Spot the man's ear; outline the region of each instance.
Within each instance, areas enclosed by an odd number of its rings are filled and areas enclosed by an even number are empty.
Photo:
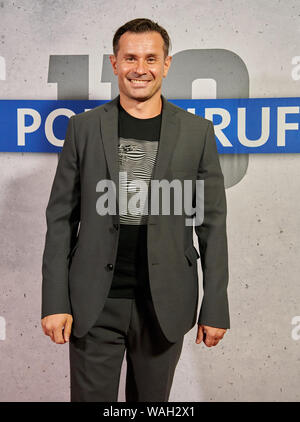
[[[172,56],[168,56],[165,58],[164,67],[163,77],[166,77],[170,67],[171,66]]]
[[[109,56],[110,62],[111,62],[114,74],[117,75],[117,67],[116,62],[117,64],[117,60],[115,56],[115,54],[114,56],[113,54]]]

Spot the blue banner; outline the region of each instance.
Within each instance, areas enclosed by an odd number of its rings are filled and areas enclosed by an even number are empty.
[[[300,153],[300,134],[299,130],[300,116],[300,98],[292,97],[288,98],[260,98],[242,99],[168,100],[172,103],[194,114],[207,118],[214,123],[218,152],[222,154],[259,153]],[[0,152],[60,152],[63,144],[69,117],[88,110],[105,103],[110,100],[64,100],[0,100]]]

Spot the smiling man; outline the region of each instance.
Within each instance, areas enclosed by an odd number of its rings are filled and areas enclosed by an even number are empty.
[[[118,77],[119,95],[111,101],[94,109],[70,118],[65,141],[58,164],[46,212],[47,230],[43,260],[42,309],[42,328],[54,343],[63,344],[69,340],[71,384],[71,401],[103,401],[112,402],[117,400],[121,366],[126,351],[127,368],[126,381],[126,401],[168,401],[176,367],[181,354],[184,336],[197,322],[196,343],[204,342],[207,347],[216,346],[229,327],[227,288],[228,281],[225,188],[217,152],[212,122],[187,112],[168,102],[161,92],[163,79],[167,76],[172,58],[169,54],[169,37],[165,29],[147,18],[131,20],[117,30],[113,39],[113,54],[110,58],[114,73]],[[197,251],[193,243],[193,227],[186,224],[185,214],[159,212],[146,214],[142,206],[140,212],[119,212],[120,200],[126,197],[129,203],[136,191],[132,186],[141,186],[148,201],[152,200],[150,186],[153,181],[183,181],[204,182],[204,217],[200,224],[195,224],[203,272],[203,298],[199,315],[197,319],[198,292]],[[107,180],[112,182],[120,196],[116,198],[116,213],[98,213],[96,204],[99,198],[98,182]],[[127,175],[125,183],[119,177],[122,171]],[[194,188],[192,201],[197,193]]]
[[[154,117],[160,113],[162,104],[161,93],[162,79],[167,75],[171,62],[171,56],[168,56],[161,33],[154,31],[150,31],[142,33],[136,33],[127,31],[120,37],[114,53],[110,58],[114,72],[118,77],[118,82],[120,94],[120,103],[133,117],[144,119]]]

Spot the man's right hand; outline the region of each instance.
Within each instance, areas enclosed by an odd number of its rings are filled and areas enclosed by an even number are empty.
[[[72,315],[68,314],[52,314],[54,315],[49,315],[45,317],[41,320],[41,323],[44,333],[50,337],[52,341],[58,344],[63,344],[69,341],[73,319]]]

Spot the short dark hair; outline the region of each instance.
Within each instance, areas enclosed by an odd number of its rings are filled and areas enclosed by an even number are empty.
[[[113,52],[116,57],[119,49],[119,40],[122,35],[127,31],[135,33],[141,33],[153,31],[159,32],[162,37],[164,42],[164,56],[167,57],[169,52],[169,50],[171,43],[169,36],[166,30],[158,24],[158,23],[146,18],[137,18],[130,21],[121,26],[115,33],[113,39]]]

